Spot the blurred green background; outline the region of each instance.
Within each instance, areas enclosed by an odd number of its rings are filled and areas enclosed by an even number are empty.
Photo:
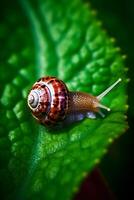
[[[133,88],[134,84],[134,44],[133,40],[134,34],[134,0],[108,0],[110,1],[104,0],[99,1],[95,0],[90,0],[91,5],[97,12],[98,17],[102,22],[103,26],[107,31],[110,36],[116,38],[116,45],[121,48],[121,53],[127,55],[126,64],[128,68],[128,76],[130,79],[128,86],[128,102],[129,106],[128,113],[128,120],[129,128],[111,147],[108,154],[104,157],[100,165],[100,166],[110,185],[118,199],[128,199],[133,193],[134,183],[133,178],[134,180],[134,141],[134,102],[133,104],[134,96]]]

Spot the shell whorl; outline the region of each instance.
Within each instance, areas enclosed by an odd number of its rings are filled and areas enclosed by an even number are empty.
[[[54,77],[44,77],[40,79],[33,85],[33,86],[28,96],[28,105],[30,108],[34,117],[41,123],[45,125],[52,125],[64,120],[65,117],[68,109],[68,90],[65,84],[60,80]]]
[[[38,90],[36,91],[37,90],[32,90],[28,96],[28,105],[32,110],[36,109],[37,105],[38,106],[40,96],[39,98],[39,95]]]

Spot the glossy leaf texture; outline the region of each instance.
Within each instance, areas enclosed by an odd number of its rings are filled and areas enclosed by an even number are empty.
[[[113,41],[108,36],[97,19],[94,12],[90,6],[81,0],[61,0],[56,2],[55,0],[23,0],[13,5],[8,0],[2,6],[0,34],[0,40],[2,49],[0,56],[1,63],[0,70],[0,108],[1,112],[0,129],[0,176],[1,190],[5,199],[28,199],[67,200],[72,198],[73,194],[77,191],[82,180],[96,165],[100,160],[113,140],[118,137],[124,132],[127,127],[125,113],[127,108],[126,103],[126,81],[127,83],[124,61]],[[99,117],[95,120],[87,119],[63,129],[55,130],[49,130],[38,124],[31,115],[27,106],[27,95],[33,83],[39,78],[48,75],[52,75],[64,80],[70,90],[83,91],[98,95],[120,77],[123,81],[104,98],[103,102],[110,107],[112,111],[103,118]]]

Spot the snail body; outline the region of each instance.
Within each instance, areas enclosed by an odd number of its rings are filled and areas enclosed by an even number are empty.
[[[35,118],[42,124],[47,126],[51,126],[56,125],[62,122],[70,123],[81,120],[86,117],[91,118],[96,118],[95,113],[99,112],[102,116],[104,115],[100,112],[100,108],[106,109],[108,112],[111,109],[101,104],[100,101],[111,89],[121,81],[121,79],[119,79],[107,89],[97,97],[93,96],[93,95],[82,92],[70,92],[64,82],[55,77],[46,76],[41,78],[33,85],[31,90],[28,96],[28,105],[31,110],[34,117]]]

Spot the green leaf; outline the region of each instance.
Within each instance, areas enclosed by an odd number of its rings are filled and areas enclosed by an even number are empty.
[[[124,61],[118,50],[101,26],[89,5],[79,0],[61,0],[57,2],[53,0],[44,0],[34,1],[22,0],[21,3],[14,6],[8,1],[9,8],[3,2],[3,14],[1,14],[0,41],[3,48],[0,55],[1,60],[0,87],[1,92],[0,99],[1,120],[0,123],[0,157],[1,161],[0,175],[1,189],[6,199],[31,199],[64,200],[71,199],[72,195],[77,191],[82,180],[95,166],[101,159],[110,143],[122,133],[128,127],[125,121],[126,101],[126,78],[124,65]],[[121,76],[123,82],[104,98],[103,102],[110,107],[112,111],[104,118],[98,118],[94,120],[86,119],[67,128],[58,131],[48,130],[37,123],[31,115],[27,107],[27,95],[33,83],[39,78],[48,75],[54,75],[65,81],[70,90],[84,91],[96,95],[100,93]]]

